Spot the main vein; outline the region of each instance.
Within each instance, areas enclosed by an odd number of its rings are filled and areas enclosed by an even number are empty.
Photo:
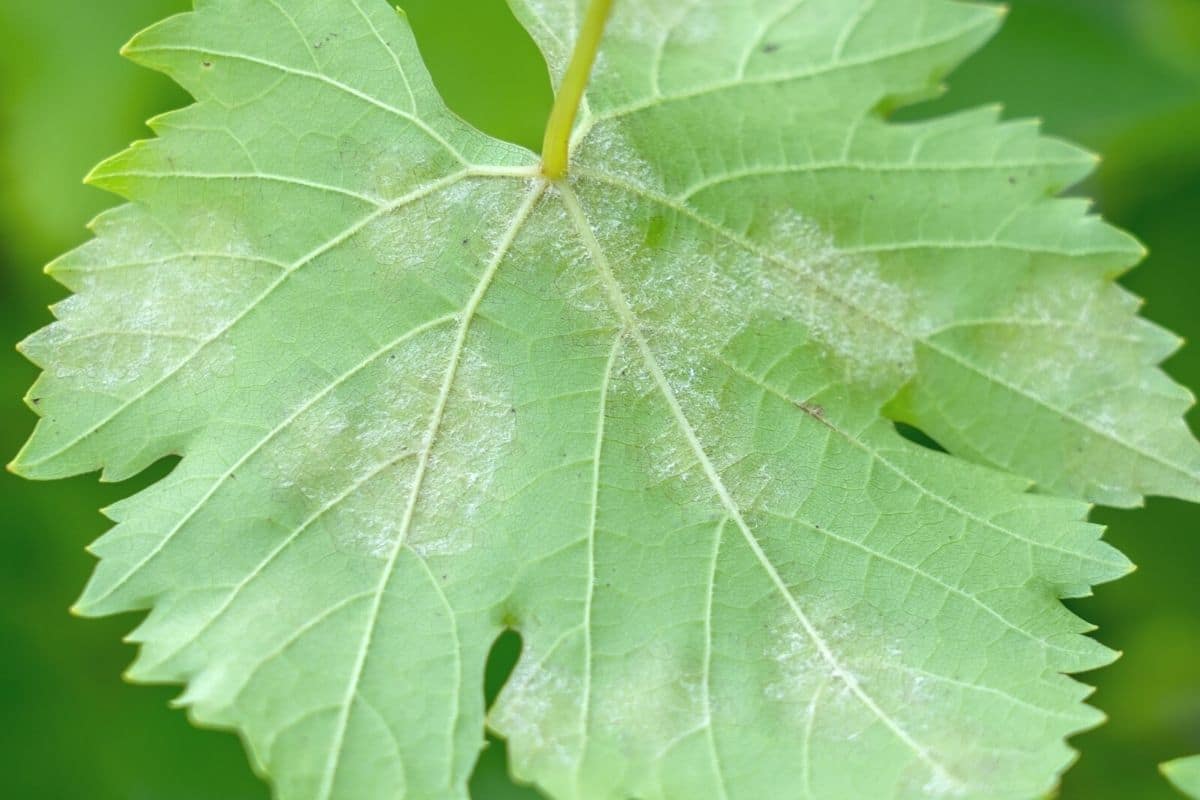
[[[500,266],[548,185],[543,181],[537,181],[531,189],[489,263],[461,314],[457,333],[438,397],[423,440],[414,477],[396,541],[392,545],[386,565],[374,590],[374,600],[369,612],[350,681],[347,686],[318,796],[322,800],[327,800],[331,797],[354,701],[365,667],[374,636],[386,589],[409,536],[431,456],[460,366],[473,320]]]
[[[835,678],[839,680],[867,709],[927,766],[936,780],[952,785],[962,784],[924,745],[919,742],[864,689],[861,684],[844,666],[804,611],[747,523],[741,509],[717,471],[685,413],[653,350],[650,346],[594,232],[572,187],[565,180],[556,183],[579,235],[587,248],[607,292],[611,304],[640,351],[647,370],[670,410],[671,414],[724,508],[738,528],[751,551]]]

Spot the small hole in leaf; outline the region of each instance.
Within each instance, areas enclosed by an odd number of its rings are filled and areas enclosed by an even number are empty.
[[[509,678],[519,659],[523,645],[521,637],[516,631],[510,629],[504,631],[495,641],[489,653],[485,671],[484,688],[485,702],[488,709],[492,707],[500,691]]]
[[[470,124],[489,135],[538,151],[553,99],[547,66],[540,51],[529,34],[514,17],[505,0],[402,0],[401,4],[413,29],[423,57],[438,90],[449,107]]]
[[[941,453],[949,452],[931,437],[921,430],[911,425],[901,422],[895,422],[894,426],[897,432],[904,438],[917,445],[930,450]]]
[[[470,793],[473,800],[494,800],[499,797],[508,800],[544,800],[544,796],[532,788],[517,784],[509,775],[507,749],[505,742],[489,732],[484,750],[480,754],[470,781]],[[487,708],[491,708],[519,660],[523,645],[520,635],[511,629],[501,634],[493,644],[486,663],[483,689]]]

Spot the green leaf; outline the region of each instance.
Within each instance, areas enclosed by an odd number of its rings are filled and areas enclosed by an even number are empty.
[[[1200,798],[1200,756],[1194,756],[1177,759],[1163,764],[1159,767],[1164,775],[1182,792],[1191,798]]]
[[[210,0],[137,36],[125,53],[181,83],[198,103],[151,122],[157,136],[100,165],[90,180],[132,201],[96,220],[95,239],[49,268],[75,294],[55,308],[59,321],[23,344],[45,372],[29,396],[42,421],[13,468],[37,479],[98,470],[118,481],[173,453],[183,458],[167,479],[107,511],[118,524],[92,548],[101,561],[77,608],[89,616],[149,608],[133,679],[188,684],[181,701],[199,723],[237,728],[284,800],[463,798],[487,726],[507,740],[513,773],[557,798],[1021,798],[1048,792],[1073,755],[1062,739],[1099,721],[1072,674],[1113,658],[1059,602],[1130,569],[1086,519],[1088,500],[1131,505],[1150,492],[1200,498],[1200,449],[1180,420],[1192,397],[1155,367],[1178,341],[1135,315],[1138,301],[1111,282],[1142,250],[1075,201],[1049,197],[1088,173],[1092,157],[987,110],[898,126],[880,112],[932,93],[935,81],[995,30],[996,9],[945,1],[618,2],[574,138],[570,180],[544,182],[534,154],[475,132],[442,105],[404,20],[379,0]],[[567,0],[513,2],[559,80],[580,10]],[[524,639],[518,667],[490,711],[480,690],[489,647],[507,627]],[[933,452],[899,436],[894,420],[917,426],[951,452]]]

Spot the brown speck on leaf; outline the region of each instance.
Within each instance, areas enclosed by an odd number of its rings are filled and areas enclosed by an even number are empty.
[[[795,405],[806,413],[820,420],[824,420],[825,410],[822,405],[806,402],[800,402]]]
[[[212,61],[205,60],[201,62],[202,68],[207,69],[211,69],[213,65]]]
[[[776,43],[765,43],[762,48],[762,52],[765,54],[771,54],[776,52],[780,49],[780,45]]]

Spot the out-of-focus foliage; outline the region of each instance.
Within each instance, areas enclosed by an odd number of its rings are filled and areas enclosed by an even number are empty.
[[[78,622],[65,613],[93,563],[80,549],[107,525],[94,510],[131,489],[96,486],[90,478],[53,486],[22,483],[4,474],[0,479],[4,557],[0,562],[0,638],[7,646],[0,674],[0,703],[7,723],[0,735],[0,760],[7,795],[35,800],[234,800],[265,797],[232,736],[189,730],[183,716],[164,707],[174,690],[133,689],[116,680],[133,651],[114,643],[131,621]],[[1008,116],[1043,116],[1047,131],[1074,139],[1106,155],[1098,177],[1086,188],[1113,222],[1138,234],[1153,254],[1125,283],[1149,299],[1148,317],[1200,342],[1200,284],[1195,265],[1200,197],[1200,3],[1195,0],[1013,0],[1011,18],[997,40],[952,77],[953,92],[940,109],[1004,101]],[[83,222],[114,200],[77,182],[94,163],[147,132],[137,122],[183,101],[167,80],[118,59],[115,49],[139,27],[188,5],[186,0],[119,0],[101,3],[2,3],[0,12],[0,221],[0,337],[11,343],[49,319],[43,307],[61,294],[40,272],[41,264],[84,238]],[[1093,701],[1109,714],[1113,723],[1075,740],[1084,756],[1065,781],[1064,800],[1167,800],[1177,796],[1156,772],[1155,764],[1180,753],[1200,751],[1200,584],[1194,578],[1200,558],[1200,511],[1183,503],[1155,500],[1144,513],[1103,513],[1111,541],[1139,564],[1142,570],[1078,605],[1082,615],[1100,624],[1099,639],[1127,653],[1120,662],[1088,678],[1100,688]],[[549,97],[544,68],[529,58],[533,48],[495,0],[410,0],[405,4],[436,79],[451,105],[488,132],[529,145],[537,142]],[[34,420],[18,401],[35,369],[10,351],[0,357],[0,449],[13,454]],[[475,795],[490,800],[535,796],[506,786],[495,749],[485,753]],[[1200,386],[1200,348],[1193,346],[1167,364],[1184,384]],[[511,648],[494,659],[498,676],[513,659]]]

